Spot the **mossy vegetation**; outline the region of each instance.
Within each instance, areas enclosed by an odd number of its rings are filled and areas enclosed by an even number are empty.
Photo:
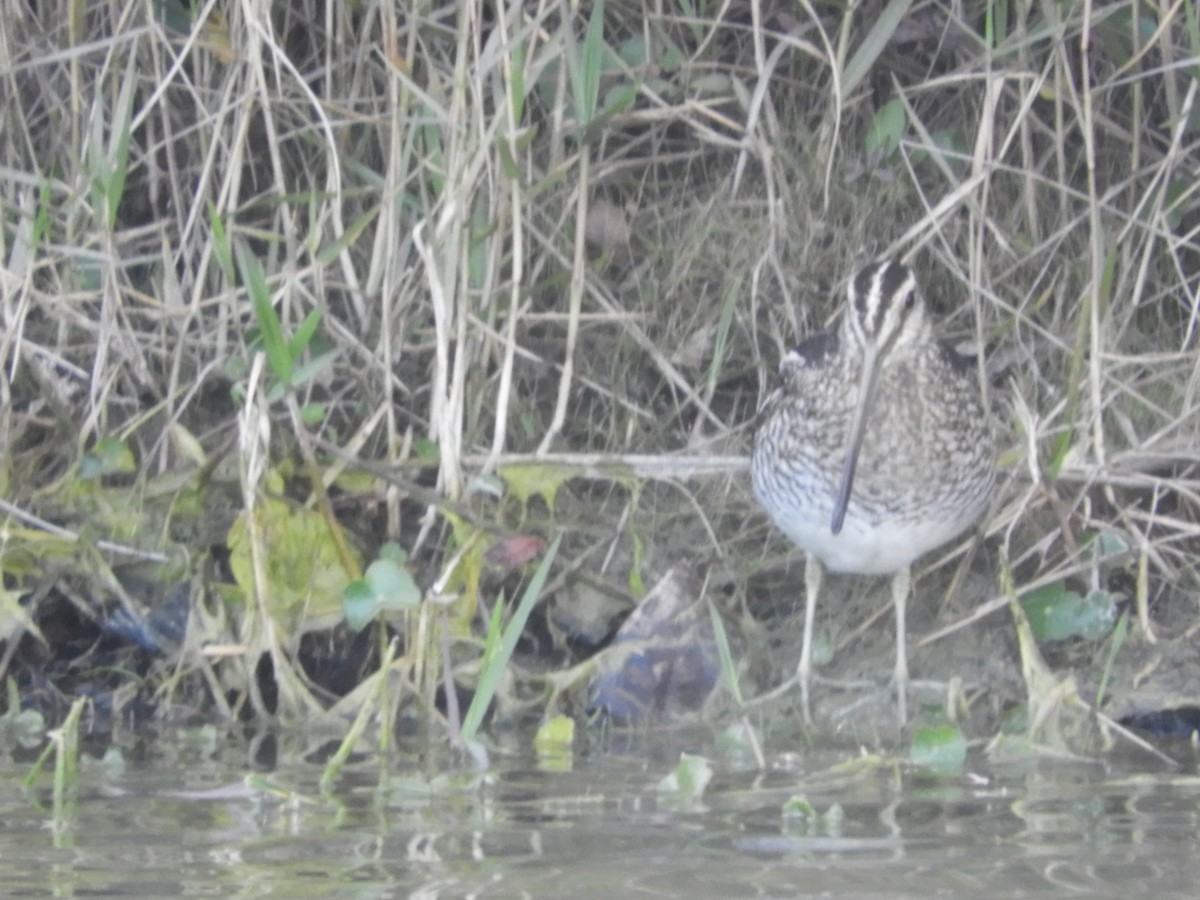
[[[833,318],[852,270],[883,253],[910,258],[948,339],[982,347],[1004,473],[998,501],[964,570],[938,564],[917,585],[938,596],[913,637],[953,624],[990,635],[986,661],[939,652],[929,677],[962,680],[984,730],[1025,695],[1008,600],[1051,584],[1073,598],[1105,592],[1132,623],[1120,653],[1091,632],[1053,652],[1089,701],[1102,681],[1117,712],[1150,659],[1198,673],[1184,638],[1197,625],[1197,345],[1200,17],[1194,4],[838,4],[457,3],[71,3],[24,3],[0,25],[0,319],[1,673],[54,722],[85,694],[96,730],[179,716],[349,722],[370,702],[385,722],[451,736],[482,721],[469,704],[483,674],[497,717],[579,712],[590,659],[632,603],[674,565],[698,569],[741,640],[731,639],[749,697],[786,678],[795,663],[800,568],[752,503],[743,472],[749,424],[785,347]],[[860,603],[823,604],[834,664],[867,614]],[[526,592],[551,542],[558,552],[531,615]],[[519,643],[507,627],[518,598],[529,622]],[[1187,699],[1187,681],[1162,687],[1161,698]],[[498,646],[522,664],[494,665]]]

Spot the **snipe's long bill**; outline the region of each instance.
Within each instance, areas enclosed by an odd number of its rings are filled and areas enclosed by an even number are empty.
[[[936,338],[911,270],[886,260],[863,268],[849,283],[845,313],[838,331],[814,334],[781,360],[778,386],[765,398],[757,417],[751,465],[754,493],[775,524],[807,554],[805,628],[798,672],[804,718],[810,722],[811,645],[816,603],[825,567],[834,572],[891,575],[897,634],[895,678],[901,724],[907,720],[908,675],[905,639],[905,614],[913,561],[969,529],[986,512],[994,482],[994,447],[989,420],[980,401],[976,364]]]

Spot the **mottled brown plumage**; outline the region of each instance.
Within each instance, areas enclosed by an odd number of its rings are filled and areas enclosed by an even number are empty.
[[[847,310],[838,331],[814,335],[782,359],[779,384],[761,406],[754,438],[752,476],[755,494],[776,525],[809,555],[806,570],[806,624],[799,672],[804,716],[808,718],[812,620],[823,571],[893,575],[893,597],[898,619],[896,678],[901,721],[906,718],[907,669],[904,640],[904,615],[913,561],[958,536],[978,520],[988,505],[994,481],[994,452],[989,420],[980,402],[975,366],[936,338],[910,270],[892,261],[868,265],[849,283]]]

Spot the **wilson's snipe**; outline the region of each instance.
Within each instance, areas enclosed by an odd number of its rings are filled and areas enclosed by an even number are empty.
[[[759,409],[751,463],[754,492],[776,525],[807,553],[805,629],[798,672],[804,719],[810,721],[809,690],[814,612],[824,567],[836,572],[891,575],[897,634],[895,675],[900,723],[906,722],[908,677],[905,642],[905,608],[911,582],[910,566],[918,557],[960,535],[984,513],[994,482],[994,448],[988,418],[980,402],[975,365],[936,338],[911,271],[895,262],[879,262],[864,268],[849,284],[846,311],[838,331],[817,334],[786,355],[780,365],[780,383]]]

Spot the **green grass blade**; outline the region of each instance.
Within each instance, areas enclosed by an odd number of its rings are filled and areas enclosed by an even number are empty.
[[[583,46],[581,51],[570,22],[564,23],[564,32],[568,71],[570,77],[576,117],[582,131],[592,125],[597,111],[604,50],[603,29],[604,1],[599,0],[592,7]]]
[[[580,109],[581,123],[585,125],[591,124],[596,115],[602,71],[604,44],[603,28],[604,14],[604,0],[596,0],[591,11],[584,47],[582,82],[584,102],[585,106]]]
[[[744,705],[744,700],[740,690],[740,686],[737,675],[737,670],[729,643],[728,636],[719,612],[714,604],[710,600],[708,604],[709,612],[723,677],[727,689],[739,708]]]
[[[105,212],[107,224],[110,229],[115,225],[119,206],[124,193],[129,162],[129,151],[134,103],[134,91],[137,84],[137,55],[131,55],[126,76],[121,86],[113,119],[113,132],[108,154],[109,169],[105,192],[106,207]]]
[[[222,272],[231,282],[235,279],[235,274],[232,247],[224,222],[215,205],[210,202],[208,205],[210,230],[212,238],[211,243],[214,258]]]
[[[561,533],[553,541],[516,607],[499,641],[494,643],[490,636],[475,694],[464,718],[459,740],[464,744],[473,740],[494,695],[530,614],[540,598],[542,590],[561,541]],[[495,634],[495,628],[491,628],[488,635]]]
[[[283,385],[291,384],[293,365],[293,358],[284,337],[279,317],[271,302],[270,293],[263,270],[259,262],[242,243],[238,242],[235,247],[239,271],[252,303],[253,310],[259,325],[265,351],[273,373]]]
[[[912,0],[890,0],[875,22],[859,47],[848,62],[842,74],[841,89],[843,99],[851,95],[858,85],[870,71],[876,61],[887,45],[911,5]]]
[[[289,355],[293,360],[297,359],[307,348],[316,331],[322,317],[322,311],[319,307],[311,311],[301,323],[288,343]]]

